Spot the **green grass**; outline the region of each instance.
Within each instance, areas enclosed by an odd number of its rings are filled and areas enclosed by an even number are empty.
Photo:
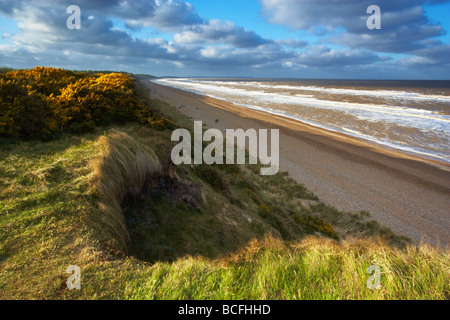
[[[276,239],[267,239],[263,241],[254,241],[234,255],[225,259],[210,260],[190,257],[181,259],[173,263],[158,263],[153,265],[144,281],[140,280],[131,284],[127,293],[127,298],[138,299],[448,299],[448,256],[443,256],[426,246],[416,250],[412,248],[406,251],[394,250],[384,244],[371,241],[360,241],[340,246],[330,240],[308,238],[303,241],[288,246]],[[374,263],[381,268],[381,290],[371,290],[367,288],[367,267]]]
[[[273,176],[259,176],[259,166],[170,166],[171,130],[157,130],[131,124],[124,126],[97,128],[95,132],[79,135],[68,135],[51,142],[24,141],[5,139],[0,140],[0,299],[370,299],[449,299],[450,257],[448,252],[424,245],[416,246],[370,219],[370,214],[343,212],[320,202],[316,196],[283,172]],[[170,117],[177,125],[192,129],[192,122],[164,103],[152,100],[152,108]],[[70,265],[78,265],[81,269],[81,290],[67,290],[65,269]],[[381,268],[381,290],[369,290],[366,285],[368,277],[366,270],[372,264]]]

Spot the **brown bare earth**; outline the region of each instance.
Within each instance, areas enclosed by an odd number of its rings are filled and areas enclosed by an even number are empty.
[[[229,129],[280,129],[280,169],[289,172],[290,176],[303,184],[324,202],[342,210],[355,211],[365,210],[370,212],[376,220],[400,234],[408,236],[418,243],[422,241],[447,247],[450,243],[449,233],[450,229],[450,165],[419,158],[358,139],[312,126],[284,117],[253,110],[223,101],[142,80],[149,90],[151,97],[166,102],[194,120],[201,120],[208,127],[222,130]]]

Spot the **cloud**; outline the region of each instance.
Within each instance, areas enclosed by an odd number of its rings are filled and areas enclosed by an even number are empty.
[[[264,39],[255,33],[244,28],[236,26],[235,24],[229,21],[224,21],[213,19],[215,20],[210,20],[206,23],[193,26],[187,27],[181,32],[174,35],[174,41],[178,43],[192,43],[201,44],[222,43],[226,43],[239,48],[255,47],[271,41]]]
[[[201,60],[204,62],[208,62],[212,64],[229,65],[240,65],[249,67],[257,65],[262,65],[275,62],[280,65],[285,60],[295,57],[294,51],[282,50],[276,45],[272,43],[267,43],[257,47],[236,49],[225,46],[211,46],[201,49]]]
[[[294,48],[300,48],[304,47],[309,44],[308,43],[307,41],[304,41],[296,39],[276,39],[278,40],[274,40],[274,42],[282,46],[284,46]]]
[[[182,1],[168,0],[170,1],[160,1],[156,0],[150,1],[140,1],[133,0],[131,1],[124,1],[120,2],[119,6],[114,8],[114,11],[116,16],[125,20],[127,26],[131,28],[138,28],[151,26],[166,31],[177,31],[187,26],[195,25],[204,23],[204,20],[194,12],[192,5],[186,2]]]
[[[366,26],[367,19],[370,15],[366,13],[366,9],[373,4],[373,0],[347,0],[343,1],[325,0],[320,1],[312,0],[261,0],[264,17],[271,23],[280,24],[292,29],[305,30],[317,34],[330,36],[330,41],[335,44],[359,49],[363,48],[377,52],[398,53],[410,52],[428,46],[425,40],[445,34],[441,25],[432,23],[426,16],[422,4],[435,4],[449,2],[444,0],[432,1],[406,0],[384,1],[380,3],[382,27],[380,30],[369,30]],[[341,32],[342,28],[346,31]]]
[[[295,62],[297,64],[308,66],[321,67],[329,68],[330,67],[357,66],[355,65],[367,65],[387,60],[389,58],[383,58],[373,53],[366,50],[337,50],[322,46],[315,46],[307,48],[308,50],[298,54],[298,56]]]
[[[161,64],[165,61],[170,64],[182,59],[182,55],[178,54],[167,40],[153,38],[147,39],[133,37],[128,31],[115,28],[112,20],[104,12],[100,15],[96,10],[101,8],[97,7],[90,11],[82,8],[82,28],[78,30],[70,30],[65,26],[68,15],[64,6],[51,7],[48,2],[41,6],[36,6],[34,2],[30,5],[18,5],[12,12],[13,17],[18,20],[18,32],[9,39],[13,42],[12,46],[4,47],[0,55],[0,63],[12,66],[30,67],[37,64],[41,65],[62,66],[66,68],[84,69],[88,66],[92,69],[118,69],[125,70],[131,66],[147,65],[149,62]]]
[[[184,1],[178,0],[76,0],[72,0],[70,4],[77,5],[81,8],[83,15],[87,12],[95,16],[102,16],[106,14],[111,18],[115,18],[123,20],[127,26],[134,29],[138,28],[151,26],[166,31],[173,31],[180,30],[187,25],[191,25],[203,23],[203,19],[196,14],[192,5]],[[58,0],[37,0],[29,1],[3,0],[0,6],[0,12],[19,19],[22,11],[30,7],[39,8],[45,8],[48,10],[57,10],[64,9],[69,5]]]
[[[318,7],[318,1],[296,0],[261,0],[265,17],[273,23],[278,23],[292,29],[301,29],[317,34],[321,33],[323,42],[314,43],[310,40],[286,38],[280,39],[268,39],[231,21],[207,19],[198,15],[192,5],[181,0],[74,0],[69,3],[80,6],[82,15],[82,30],[68,30],[65,23],[69,15],[66,11],[67,5],[58,0],[36,0],[30,1],[5,0],[0,3],[0,13],[17,21],[18,31],[8,37],[7,44],[0,44],[0,65],[31,67],[37,64],[77,69],[106,69],[169,74],[180,74],[184,72],[197,75],[239,75],[284,76],[284,72],[291,72],[294,76],[298,70],[332,70],[337,73],[350,69],[390,66],[395,66],[389,56],[382,53],[408,53],[406,57],[400,60],[397,67],[434,66],[448,63],[449,48],[433,37],[442,33],[442,27],[429,22],[417,0],[386,2],[384,9],[383,27],[379,34],[369,32],[365,26],[367,0],[339,1],[323,0]],[[403,7],[397,3],[408,4]]]
[[[412,53],[417,57],[403,60],[411,65],[416,63],[424,65],[435,65],[437,66],[450,65],[450,45],[442,45],[436,46],[432,46],[417,50]]]
[[[254,32],[242,28],[229,21],[215,20],[205,20],[197,17],[190,5],[179,1],[139,1],[136,7],[127,1],[97,2],[93,3],[81,1],[76,2],[82,10],[82,28],[78,30],[69,30],[66,26],[67,15],[65,5],[52,6],[58,2],[44,2],[39,0],[35,2],[10,2],[15,8],[9,14],[18,21],[19,32],[12,37],[14,44],[40,60],[45,60],[46,55],[62,56],[53,61],[66,61],[68,51],[72,55],[88,55],[89,59],[98,60],[94,56],[122,58],[130,61],[144,63],[148,61],[164,60],[177,65],[198,65],[203,67],[220,66],[249,66],[268,63],[272,60],[278,61],[292,55],[275,42],[263,38]],[[179,29],[179,32],[174,34],[174,41],[169,41],[159,38],[136,38],[128,31],[116,28],[110,16],[118,16],[118,11],[124,21],[134,16],[137,28],[142,21],[141,27],[147,22],[164,29]],[[188,21],[179,20],[174,17],[185,17]],[[151,19],[144,19],[147,14]],[[165,19],[170,15],[173,19]]]

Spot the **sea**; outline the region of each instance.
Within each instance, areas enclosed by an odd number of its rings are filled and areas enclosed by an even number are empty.
[[[424,158],[450,163],[450,81],[394,80],[314,80],[292,79],[257,79],[169,78],[151,80],[159,84],[181,89],[233,103],[245,107],[291,118],[315,126],[342,133],[406,152]]]

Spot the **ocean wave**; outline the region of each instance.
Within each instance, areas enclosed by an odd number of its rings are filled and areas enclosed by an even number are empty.
[[[331,130],[337,131],[409,152],[417,153],[423,156],[434,158],[450,163],[450,152],[445,146],[450,145],[450,115],[442,114],[429,110],[381,104],[359,103],[320,99],[311,94],[295,94],[284,92],[266,92],[260,89],[267,86],[259,82],[231,81],[215,81],[184,79],[157,79],[153,82],[209,96],[237,104],[242,106],[288,117],[316,126]],[[325,122],[320,119],[320,115],[329,112],[346,114],[366,123],[377,123],[379,128],[383,128],[387,131],[392,126],[399,128],[404,127],[405,131],[416,130],[416,136],[421,137],[419,141],[391,140],[369,131],[364,131],[360,124],[354,121],[344,124],[336,122]],[[324,88],[329,92],[341,92],[349,89],[333,88]],[[292,86],[276,85],[277,90],[283,89],[290,90]],[[404,92],[413,97],[414,93]],[[310,92],[320,92],[314,89]],[[378,95],[382,90],[376,90]],[[428,137],[428,139],[423,140],[423,136]],[[415,97],[421,96],[416,92]]]
[[[207,84],[217,87],[219,86],[228,87],[233,86],[237,84],[242,87],[260,89],[270,89],[296,91],[306,91],[340,95],[363,96],[387,99],[388,100],[422,101],[450,103],[450,95],[440,95],[426,94],[410,91],[388,90],[376,90],[378,89],[371,90],[357,89],[337,88],[312,86],[290,85],[284,85],[272,83],[270,84],[254,81],[238,81],[240,82],[222,81],[196,80],[181,78],[174,80],[182,83]],[[173,81],[171,78],[169,82]]]

